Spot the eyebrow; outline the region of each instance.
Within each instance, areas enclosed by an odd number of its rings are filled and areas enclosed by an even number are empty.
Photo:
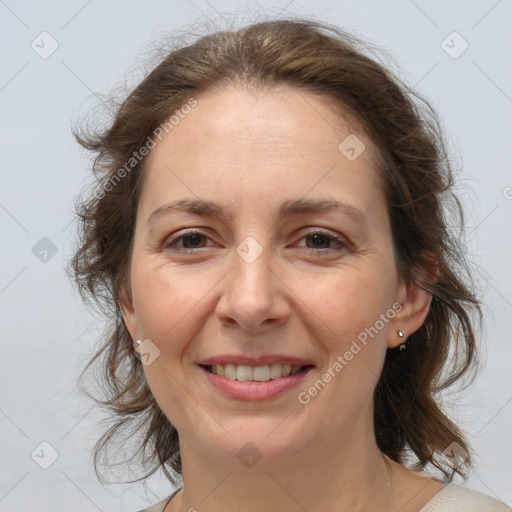
[[[359,222],[366,224],[368,219],[364,212],[347,203],[332,199],[304,199],[300,199],[287,201],[283,203],[279,211],[279,221],[287,216],[321,212],[326,212],[334,210],[339,211]],[[194,198],[184,198],[163,205],[153,211],[148,220],[148,224],[157,218],[176,212],[184,212],[199,215],[215,216],[221,218],[233,218],[233,213],[229,210],[211,201],[207,201]]]

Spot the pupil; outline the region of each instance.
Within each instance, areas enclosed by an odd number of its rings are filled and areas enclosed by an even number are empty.
[[[198,234],[192,234],[194,235],[189,235],[183,239],[185,246],[190,245],[185,242],[188,240],[192,240],[192,245],[194,246],[200,243],[200,239],[202,235]]]
[[[322,238],[325,238],[325,235],[321,234],[314,234],[316,235],[312,235],[311,237],[315,246],[322,245]],[[319,243],[316,242],[320,241],[319,242]],[[325,239],[324,242],[325,244]]]

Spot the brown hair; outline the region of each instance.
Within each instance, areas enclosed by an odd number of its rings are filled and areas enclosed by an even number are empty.
[[[204,92],[236,83],[254,87],[292,86],[297,90],[321,95],[341,114],[354,120],[378,148],[379,170],[385,185],[398,274],[405,283],[414,282],[433,295],[430,310],[421,328],[409,336],[407,351],[388,350],[382,374],[375,390],[374,423],[377,444],[385,455],[403,465],[412,453],[417,459],[413,469],[421,469],[430,463],[451,480],[455,472],[463,474],[464,465],[452,468],[440,454],[454,442],[467,452],[471,451],[462,433],[443,411],[439,392],[464,378],[474,377],[476,357],[475,319],[483,320],[479,301],[471,290],[470,269],[463,252],[462,239],[464,222],[461,203],[453,192],[453,178],[440,121],[429,103],[381,64],[364,54],[361,39],[325,23],[300,18],[259,22],[238,30],[215,32],[171,51],[121,103],[109,128],[103,131],[74,130],[78,142],[96,154],[93,169],[96,181],[93,189],[75,205],[79,221],[79,243],[68,268],[85,302],[92,298],[108,319],[104,342],[81,374],[93,366],[100,371],[98,379],[105,397],[94,399],[112,412],[116,421],[95,444],[94,465],[98,477],[98,463],[114,440],[127,441],[142,430],[142,439],[130,460],[140,457],[144,475],[131,482],[148,477],[161,467],[171,482],[182,472],[178,433],[160,409],[149,388],[119,308],[124,298],[130,300],[129,271],[136,214],[147,158],[140,158],[139,151],[159,126],[188,101]],[[451,223],[459,223],[460,233],[451,232]],[[436,280],[425,278],[424,270]],[[470,455],[464,466],[471,467]]]

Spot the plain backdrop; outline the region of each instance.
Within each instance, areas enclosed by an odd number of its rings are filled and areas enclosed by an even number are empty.
[[[468,435],[479,457],[465,485],[512,504],[512,345],[510,321],[512,314],[512,153],[512,2],[508,0],[453,1],[397,0],[388,2],[335,0],[276,1],[271,4],[226,0],[162,1],[104,1],[94,0],[40,1],[0,0],[0,225],[1,255],[0,278],[0,511],[135,511],[170,494],[171,489],[160,474],[149,480],[148,490],[140,484],[102,485],[95,479],[91,456],[93,443],[102,431],[96,422],[103,417],[84,396],[76,392],[76,380],[101,331],[102,319],[86,309],[63,272],[74,245],[73,199],[90,175],[90,161],[73,140],[70,128],[98,103],[97,94],[105,94],[126,81],[134,85],[141,76],[149,49],[164,37],[194,21],[226,18],[242,25],[258,16],[313,15],[369,40],[393,55],[403,77],[421,94],[428,98],[443,120],[457,169],[457,189],[466,208],[468,255],[481,269],[478,280],[485,306],[485,329],[482,337],[484,368],[474,386],[449,402],[451,412]]]

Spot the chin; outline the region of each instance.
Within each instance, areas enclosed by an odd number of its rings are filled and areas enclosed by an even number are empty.
[[[286,418],[286,414],[275,416],[240,416],[230,419],[224,417],[221,423],[223,429],[219,429],[219,424],[212,425],[212,431],[205,436],[205,430],[201,432],[201,439],[195,438],[195,444],[204,446],[209,454],[214,454],[215,458],[228,466],[233,466],[239,469],[241,464],[249,469],[270,470],[287,463],[295,456],[311,445],[314,440],[314,431],[309,431],[295,418]]]

